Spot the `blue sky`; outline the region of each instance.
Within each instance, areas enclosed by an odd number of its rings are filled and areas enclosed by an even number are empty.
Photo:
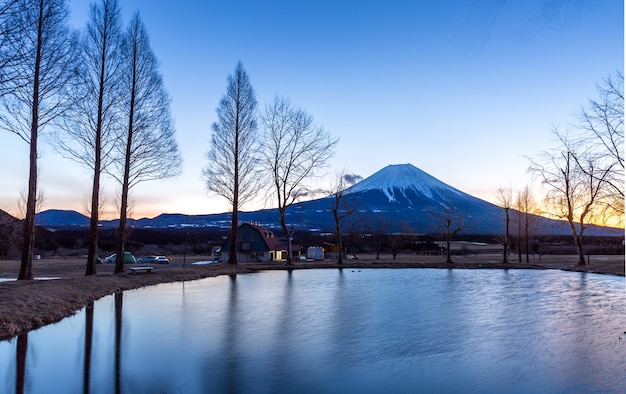
[[[139,184],[132,192],[134,202],[133,217],[155,216],[160,213],[220,213],[230,208],[222,198],[207,194],[201,175],[209,145],[211,123],[216,120],[215,108],[225,91],[227,77],[241,59],[255,89],[260,110],[277,94],[286,96],[313,115],[316,121],[341,139],[328,169],[329,178],[319,182],[329,184],[336,171],[344,170],[366,177],[390,164],[411,163],[453,187],[492,202],[497,188],[509,185],[518,190],[531,183],[527,158],[551,147],[553,126],[566,127],[587,99],[594,96],[597,82],[624,69],[624,9],[622,0],[451,0],[425,1],[231,1],[185,0],[174,1],[122,0],[122,10],[125,21],[138,10],[146,26],[172,101],[172,110],[184,164],[182,175],[175,179]],[[46,142],[40,148],[40,187],[46,196],[42,209],[72,209],[83,212],[90,185],[88,170],[60,157]],[[29,148],[18,137],[3,132],[0,157],[4,186],[0,192],[0,208],[16,214],[20,191],[26,188]],[[87,21],[88,0],[71,1],[72,25],[81,29]],[[104,215],[115,218],[116,185],[109,180],[104,184],[108,207]],[[262,208],[262,200],[243,209]]]

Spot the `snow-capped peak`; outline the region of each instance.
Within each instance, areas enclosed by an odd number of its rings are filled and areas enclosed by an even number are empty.
[[[438,190],[444,190],[458,194],[462,194],[460,191],[442,182],[411,164],[398,164],[396,165],[390,165],[382,169],[360,182],[347,189],[345,193],[357,193],[372,190],[381,190],[389,199],[389,201],[397,201],[394,194],[398,191],[403,194],[408,190],[413,190],[431,199]]]

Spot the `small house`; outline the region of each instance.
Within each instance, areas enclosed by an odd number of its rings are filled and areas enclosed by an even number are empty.
[[[238,226],[237,245],[237,262],[267,262],[283,260],[287,258],[287,246],[283,244],[277,239],[272,231],[258,225],[250,223],[245,223]],[[222,261],[227,262],[229,258],[231,240],[229,236],[221,248]],[[299,257],[300,250],[300,246],[296,245],[292,245],[292,255],[295,260]]]

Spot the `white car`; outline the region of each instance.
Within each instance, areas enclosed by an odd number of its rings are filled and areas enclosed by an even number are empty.
[[[156,258],[155,262],[159,264],[169,264],[170,262],[170,260],[165,256],[156,256]]]

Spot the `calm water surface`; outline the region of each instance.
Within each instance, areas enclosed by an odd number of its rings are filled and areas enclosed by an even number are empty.
[[[346,269],[259,273],[156,286],[106,297],[70,318],[0,344],[0,393],[227,393],[428,392],[520,392],[611,392],[622,393],[626,384],[626,304],[625,278],[554,271],[392,269],[358,270]]]

